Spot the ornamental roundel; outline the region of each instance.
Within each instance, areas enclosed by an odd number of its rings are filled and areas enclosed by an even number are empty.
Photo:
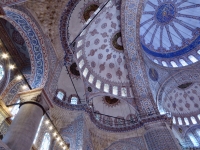
[[[158,73],[155,69],[151,68],[149,70],[149,76],[153,81],[157,81],[158,79]]]
[[[175,16],[176,11],[174,5],[169,3],[166,3],[162,4],[162,5],[158,7],[158,9],[156,13],[156,17],[157,21],[161,24],[168,24]]]

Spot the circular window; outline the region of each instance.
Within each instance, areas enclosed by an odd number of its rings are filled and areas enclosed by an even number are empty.
[[[5,73],[2,65],[0,65],[0,80],[2,80],[2,78],[3,78]]]

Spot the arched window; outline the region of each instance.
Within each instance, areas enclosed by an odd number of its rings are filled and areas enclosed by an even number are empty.
[[[179,116],[178,118],[178,121],[179,125],[182,125],[182,120]]]
[[[185,60],[181,59],[179,59],[179,61],[182,65],[183,66],[187,66],[188,65]]]
[[[197,124],[197,122],[195,118],[195,116],[194,118],[192,115],[191,120],[193,124]]]
[[[168,66],[166,62],[164,61],[162,61],[162,65],[166,67]]]
[[[174,116],[173,119],[173,124],[176,124],[176,120]]]
[[[200,114],[197,116],[200,121]]]
[[[198,61],[193,55],[188,56],[189,59],[194,63]]]
[[[41,127],[44,117],[44,115],[41,120],[38,128],[35,136],[33,144],[34,143],[35,144],[37,137]]]
[[[63,92],[59,90],[58,89],[56,96],[59,100],[63,100],[65,95],[64,92]]]
[[[172,61],[170,62],[173,67],[178,67],[176,63],[177,62]]]
[[[196,132],[199,137],[200,137],[200,129],[196,129]]]
[[[188,133],[188,136],[195,147],[198,147],[199,145],[198,141],[196,139],[192,133]]]
[[[78,98],[74,96],[72,96],[71,99],[71,104],[77,105],[78,101]]]
[[[188,125],[189,125],[189,121],[188,118],[184,118],[185,124]]]
[[[0,80],[3,78],[5,73],[2,65],[0,65]]]
[[[50,145],[50,134],[49,133],[45,133],[42,143],[40,150],[48,150]]]
[[[11,113],[13,116],[12,115],[11,120],[13,120],[18,112],[19,110],[19,105],[16,105],[12,108]],[[15,103],[19,103],[21,101],[19,100]]]

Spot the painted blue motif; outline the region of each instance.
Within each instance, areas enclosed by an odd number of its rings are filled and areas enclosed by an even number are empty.
[[[149,76],[153,81],[157,81],[158,79],[158,73],[155,69],[151,68],[149,70]]]
[[[33,88],[39,87],[41,85],[44,74],[44,67],[43,56],[41,47],[42,47],[39,41],[39,39],[29,23],[21,16],[18,14],[14,12],[8,11],[6,11],[6,15],[17,23],[21,28],[27,36],[31,44],[33,52],[35,62],[34,67],[35,65],[35,70],[36,70],[33,82],[32,87]]]
[[[175,17],[176,11],[174,6],[172,5],[174,4],[166,3],[168,4],[164,4],[159,7],[156,14],[157,21],[162,24],[167,24]]]
[[[167,53],[161,53],[155,52],[149,49],[143,44],[141,42],[142,47],[146,53],[147,53],[153,56],[163,58],[170,58],[179,56],[187,53],[191,51],[197,47],[198,45],[199,47],[200,41],[200,36],[198,36],[191,44],[187,46],[182,49],[179,50],[175,52]]]

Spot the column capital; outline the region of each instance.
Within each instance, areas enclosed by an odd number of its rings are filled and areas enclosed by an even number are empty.
[[[30,101],[28,102],[32,101],[37,103],[41,105],[43,106],[41,107],[43,107],[45,111],[49,109],[49,108],[53,106],[47,96],[43,88],[39,88],[35,89],[23,92],[19,92],[18,94],[20,98],[21,102],[26,102]]]

